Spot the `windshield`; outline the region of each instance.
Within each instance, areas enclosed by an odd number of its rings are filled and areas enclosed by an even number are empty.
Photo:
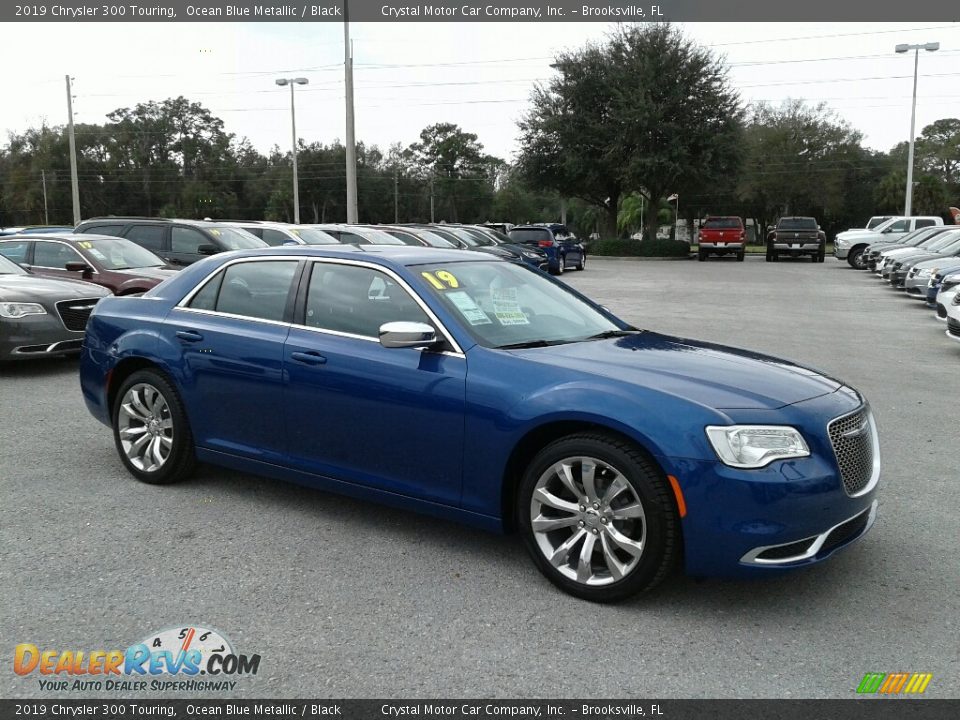
[[[958,233],[954,231],[952,232],[947,232],[937,236],[932,242],[924,245],[922,249],[925,251],[938,252],[952,245],[958,238]]]
[[[960,249],[960,233],[947,233],[947,241],[945,245],[938,248],[937,252],[947,255],[955,255]]]
[[[466,236],[473,240],[477,246],[495,246],[497,243],[492,239],[481,231],[471,228],[451,228],[452,231],[456,231],[457,237]]]
[[[815,219],[811,218],[784,218],[779,221],[778,229],[787,230],[814,230],[818,229]]]
[[[79,241],[77,245],[95,258],[98,263],[106,270],[119,270],[150,267],[161,267],[166,264],[160,257],[132,242],[121,238],[104,238],[102,239],[87,239]]]
[[[583,341],[604,333],[619,333],[621,328],[592,305],[579,298],[559,283],[517,264],[493,261],[473,261],[419,266],[423,284],[459,321],[480,345],[493,348],[527,345],[546,345]]]
[[[433,232],[424,230],[417,233],[419,237],[433,247],[452,249],[458,247],[453,243]]]
[[[0,274],[17,275],[26,275],[27,273],[22,267],[0,254]]]
[[[207,229],[210,234],[218,238],[225,247],[229,250],[251,249],[263,247],[268,247],[266,243],[247,231],[240,229],[225,227],[208,228]]]
[[[737,217],[721,217],[719,218],[708,218],[704,223],[702,227],[705,229],[739,229],[741,226],[741,220]]]
[[[903,237],[899,243],[908,246],[916,246],[933,239],[944,230],[938,229],[934,229],[925,229],[916,231]]]
[[[313,245],[322,245],[339,244],[337,240],[332,236],[320,230],[313,228],[289,228],[290,233],[303,240],[306,244]]]

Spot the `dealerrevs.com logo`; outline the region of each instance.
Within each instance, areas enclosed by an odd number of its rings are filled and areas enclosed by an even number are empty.
[[[228,639],[220,632],[198,626],[185,626],[154,633],[124,650],[74,650],[42,649],[31,643],[20,643],[14,649],[13,668],[17,675],[28,677],[36,676],[41,691],[99,691],[128,692],[151,691],[200,691],[233,690],[237,684],[236,677],[257,675],[261,658],[259,654],[243,654],[236,652]]]

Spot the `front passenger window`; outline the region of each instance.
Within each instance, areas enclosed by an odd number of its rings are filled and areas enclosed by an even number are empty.
[[[408,321],[432,324],[425,312],[402,286],[387,274],[369,268],[329,263],[314,263],[306,300],[305,324],[309,327],[375,338],[379,336],[379,327],[385,323],[397,321]]]

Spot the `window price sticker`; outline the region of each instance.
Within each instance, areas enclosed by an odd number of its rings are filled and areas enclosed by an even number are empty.
[[[500,289],[493,289],[491,294],[493,303],[494,314],[501,325],[529,325],[529,319],[522,310],[518,301],[516,288],[502,288]]]
[[[472,325],[479,325],[492,324],[492,321],[486,313],[479,307],[471,296],[464,291],[446,292],[446,297],[454,304],[468,322]]]

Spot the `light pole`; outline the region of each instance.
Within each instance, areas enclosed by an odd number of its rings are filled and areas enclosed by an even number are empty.
[[[899,54],[906,53],[911,50],[915,50],[915,61],[909,145],[907,174],[905,195],[904,216],[910,217],[912,213],[912,202],[915,132],[915,122],[919,50],[923,49],[932,52],[939,49],[939,41],[921,44],[897,44],[894,51]]]
[[[280,78],[275,81],[278,86],[285,86],[289,85],[290,89],[291,113],[292,147],[293,187],[294,211],[294,224],[300,224],[300,218],[297,157],[297,139],[295,115],[294,89],[295,85],[305,85],[309,82],[307,78],[298,77],[300,78]]]
[[[358,210],[356,164],[356,154],[353,73],[353,55],[349,32],[349,5],[348,0],[344,0],[343,10],[344,14],[345,92],[345,107],[346,111],[345,124],[346,146],[345,150],[346,160],[346,177],[347,223],[358,223]]]

